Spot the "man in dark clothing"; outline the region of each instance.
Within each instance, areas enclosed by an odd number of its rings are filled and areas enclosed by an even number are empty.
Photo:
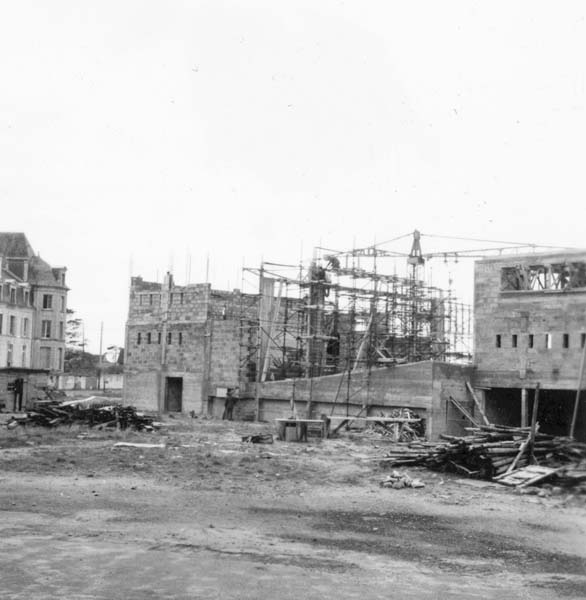
[[[225,420],[233,420],[233,411],[236,401],[234,394],[234,390],[230,388],[227,392],[225,403],[224,412],[222,418]]]
[[[14,397],[13,404],[13,411],[18,412],[22,411],[23,392],[24,386],[24,381],[22,378],[18,378],[14,381],[13,386]]]

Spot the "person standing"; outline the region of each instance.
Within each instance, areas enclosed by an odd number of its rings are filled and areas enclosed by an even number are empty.
[[[18,378],[14,381],[13,386],[14,399],[13,402],[13,412],[21,412],[22,410],[23,393],[24,385],[24,381],[22,378]]]
[[[234,394],[234,390],[232,388],[228,388],[225,403],[224,412],[222,418],[224,420],[233,420],[233,411],[236,401]]]

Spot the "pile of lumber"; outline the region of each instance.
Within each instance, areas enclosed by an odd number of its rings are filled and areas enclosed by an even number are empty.
[[[416,441],[406,444],[395,444],[381,461],[389,466],[399,466],[418,465],[437,470],[453,471],[465,476],[484,479],[492,479],[530,464],[536,464],[555,467],[577,463],[586,457],[586,445],[577,442],[571,438],[559,437],[538,433],[531,436],[530,428],[522,428],[489,425],[469,428],[470,434],[462,437],[441,435],[442,441],[438,443]]]
[[[425,426],[423,421],[418,414],[407,408],[394,409],[387,413],[380,412],[380,416],[386,419],[396,419],[396,422],[380,421],[375,421],[367,427],[369,430],[385,437],[394,442],[409,442],[423,438]]]
[[[60,425],[70,425],[74,423],[81,423],[89,426],[108,427],[117,427],[121,429],[131,429],[153,431],[153,418],[138,413],[135,407],[129,406],[122,406],[116,403],[99,405],[91,404],[87,405],[80,403],[74,404],[66,402],[61,402],[51,399],[35,401],[32,409],[28,411],[25,418],[18,418],[19,423],[48,427]]]

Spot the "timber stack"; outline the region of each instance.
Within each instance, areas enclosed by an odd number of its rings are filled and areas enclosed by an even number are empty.
[[[530,464],[537,464],[557,467],[576,464],[586,459],[586,445],[567,437],[558,437],[536,432],[532,438],[530,428],[523,428],[487,425],[467,429],[471,434],[463,437],[441,435],[442,442],[436,443],[417,441],[406,444],[395,444],[380,461],[388,466],[424,466],[431,469],[456,472],[464,476],[483,479],[492,479]]]
[[[29,425],[49,427],[61,425],[71,425],[75,423],[101,428],[108,427],[123,429],[133,429],[141,431],[153,431],[154,418],[138,413],[135,407],[122,405],[105,401],[100,404],[86,405],[79,403],[60,402],[52,399],[34,401],[32,409],[22,417],[15,418],[11,421],[20,425]]]

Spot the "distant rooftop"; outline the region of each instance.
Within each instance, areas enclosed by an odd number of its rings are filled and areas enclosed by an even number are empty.
[[[11,258],[30,258],[34,256],[34,252],[24,233],[20,232],[0,232],[0,255]]]

